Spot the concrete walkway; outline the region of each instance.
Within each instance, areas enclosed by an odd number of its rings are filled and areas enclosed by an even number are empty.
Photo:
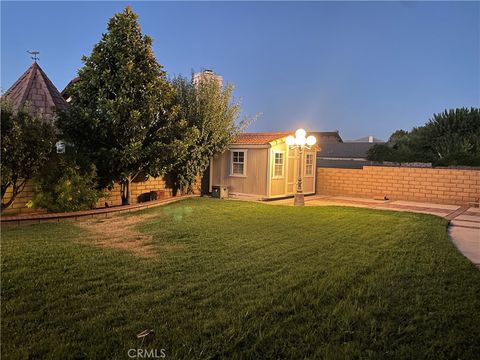
[[[305,206],[321,206],[332,205],[349,206],[376,209],[413,212],[430,214],[439,216],[450,220],[449,233],[452,240],[461,253],[473,263],[480,268],[480,208],[465,207],[454,205],[449,205],[403,201],[377,200],[361,198],[338,196],[309,196],[305,198]],[[293,205],[293,198],[269,201],[270,204],[283,205]]]

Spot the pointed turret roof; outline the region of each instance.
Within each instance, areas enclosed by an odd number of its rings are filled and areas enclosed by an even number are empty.
[[[25,72],[7,91],[3,96],[8,99],[14,113],[25,107],[30,113],[42,115],[46,119],[51,119],[55,114],[55,109],[64,111],[68,109],[68,104],[48,77],[38,64],[35,61]]]

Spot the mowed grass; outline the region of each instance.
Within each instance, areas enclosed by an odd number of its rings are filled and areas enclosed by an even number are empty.
[[[126,247],[109,246],[108,231],[104,240],[91,221],[92,230],[75,222],[49,223],[2,229],[1,305],[2,359],[129,359],[127,351],[132,348],[164,349],[167,358],[290,359],[317,358],[324,359],[378,358],[478,359],[480,352],[480,271],[459,254],[448,237],[446,220],[432,216],[341,207],[292,207],[198,198],[123,216],[126,222],[132,216],[138,217],[133,229],[125,232]],[[135,336],[144,329],[154,329],[155,334],[142,344]],[[131,249],[144,245],[149,255]],[[137,242],[130,234],[135,231],[140,235]],[[104,225],[109,219],[97,221]]]

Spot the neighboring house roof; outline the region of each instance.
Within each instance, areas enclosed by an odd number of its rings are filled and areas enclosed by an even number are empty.
[[[356,159],[366,159],[367,155],[369,149],[375,145],[375,143],[363,142],[348,142],[344,143],[329,143],[323,144],[321,150],[317,152],[317,157],[321,158]]]
[[[367,136],[354,140],[348,140],[345,142],[360,142],[367,143],[371,142],[376,143],[384,143],[384,141],[375,137],[371,136]]]
[[[334,131],[311,132],[307,133],[313,135],[317,138],[317,143],[321,145],[328,142],[328,143],[332,142],[334,143],[343,142],[338,130]]]
[[[240,134],[237,139],[232,143],[238,145],[266,145],[273,141],[294,134],[291,132],[270,132],[266,133],[246,133]]]
[[[55,109],[62,110],[67,110],[69,106],[57,89],[37,63],[35,61],[7,91],[4,96],[9,102],[13,112],[17,112],[24,107],[33,115],[41,115],[48,120],[55,115]]]
[[[76,83],[81,79],[79,78],[81,77],[77,76],[68,83],[62,91],[61,94],[64,99],[68,102],[70,102],[71,98],[71,86]]]

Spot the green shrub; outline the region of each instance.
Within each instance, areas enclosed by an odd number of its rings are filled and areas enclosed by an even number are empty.
[[[82,170],[80,166],[57,155],[41,172],[35,179],[36,192],[34,196],[33,203],[34,207],[44,208],[52,212],[66,212],[93,209],[98,199],[104,196],[103,192],[97,189],[96,174],[96,167],[92,164],[87,166]]]
[[[367,158],[373,161],[414,162],[429,162],[436,166],[480,166],[480,108],[461,108],[457,109],[446,110],[442,113],[436,114],[423,126],[414,128],[409,132],[396,130],[385,145],[376,145],[370,149]]]

